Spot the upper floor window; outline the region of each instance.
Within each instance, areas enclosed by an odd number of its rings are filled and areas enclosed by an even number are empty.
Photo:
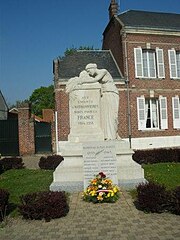
[[[155,49],[157,50],[143,49],[140,47],[136,48],[134,48],[135,66],[135,74],[136,78],[164,78],[165,76],[164,65],[164,61],[163,50],[158,48]]]
[[[172,50],[168,50],[169,61],[170,73],[170,78],[175,79],[180,78],[180,51],[175,51],[175,49],[170,49]]]
[[[158,97],[160,98],[147,98],[146,100],[144,96],[142,96],[137,98],[137,102],[138,122],[138,129],[141,130],[160,129],[166,129],[168,128],[167,109],[167,101],[166,97],[160,96]]]

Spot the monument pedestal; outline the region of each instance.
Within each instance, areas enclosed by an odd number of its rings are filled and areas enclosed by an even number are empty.
[[[50,191],[65,191],[70,192],[83,191],[84,187],[84,171],[83,148],[83,143],[59,142],[59,149],[62,150],[58,153],[64,157],[64,161],[58,166],[53,174],[53,182],[50,187]],[[119,141],[112,141],[115,146],[116,155],[117,159],[117,175],[118,183],[119,187],[122,187],[128,189],[133,188],[140,183],[146,181],[144,178],[144,172],[143,168],[139,164],[132,160],[132,156],[133,152],[129,147],[129,143],[120,139]],[[93,173],[98,175],[98,172]]]

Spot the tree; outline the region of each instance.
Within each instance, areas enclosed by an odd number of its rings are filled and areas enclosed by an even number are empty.
[[[38,116],[42,116],[42,109],[54,109],[55,102],[54,95],[54,89],[53,85],[49,85],[51,86],[45,87],[41,86],[40,88],[34,90],[32,94],[29,99],[30,103],[31,101],[32,113],[33,113]]]
[[[57,58],[61,59],[69,55],[70,55],[79,50],[99,50],[97,49],[96,49],[92,46],[81,46],[77,48],[78,47],[71,46],[73,47],[67,48],[66,49],[64,53],[64,56],[60,56]]]

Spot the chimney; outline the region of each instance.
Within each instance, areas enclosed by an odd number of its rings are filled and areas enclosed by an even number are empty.
[[[116,0],[111,0],[111,2],[109,8],[109,21],[113,16],[118,14],[118,4]]]

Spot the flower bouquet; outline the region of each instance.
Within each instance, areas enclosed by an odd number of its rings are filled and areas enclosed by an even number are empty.
[[[100,172],[94,179],[90,181],[90,185],[87,188],[83,193],[83,200],[90,202],[96,203],[100,203],[104,202],[109,203],[113,203],[117,201],[119,199],[120,191],[118,187],[118,186],[112,184],[112,180],[108,179],[104,173],[102,172]]]

